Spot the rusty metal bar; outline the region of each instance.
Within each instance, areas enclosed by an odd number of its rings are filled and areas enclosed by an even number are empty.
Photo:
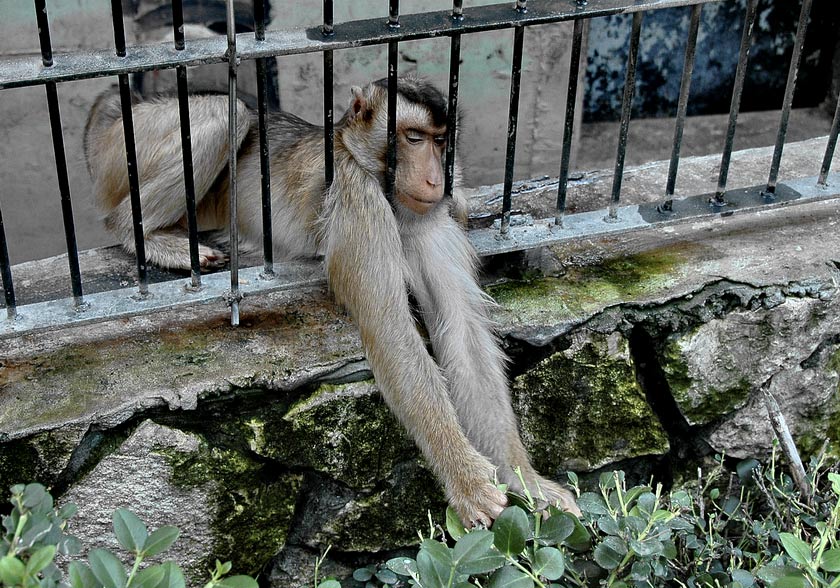
[[[231,326],[238,326],[240,319],[240,304],[242,297],[239,287],[239,258],[238,225],[237,172],[237,153],[238,149],[237,130],[238,126],[237,115],[237,75],[238,61],[235,28],[234,5],[232,0],[226,0],[227,34],[228,49],[227,56],[229,66],[228,71],[228,84],[229,118],[228,124],[229,140],[228,166],[229,170],[229,203],[230,261],[230,292],[228,301],[231,308]]]
[[[710,202],[714,207],[725,206],[726,185],[733,146],[742,93],[746,75],[746,68],[749,57],[750,47],[758,0],[748,0],[735,79],[729,114],[729,122],[722,157],[717,188],[714,196]]]
[[[512,188],[514,172],[520,89],[522,60],[524,37],[524,26],[514,28],[513,57],[511,71],[511,81],[505,167],[505,173],[503,195],[503,205],[500,232],[504,237],[509,231],[512,203]],[[516,11],[526,10],[520,6],[518,1]]]
[[[566,109],[564,127],[563,142],[557,201],[557,211],[555,215],[555,225],[562,228],[562,220],[565,213],[568,182],[568,175],[571,157],[571,149],[573,134],[582,46],[584,20],[580,19],[574,22],[572,45],[569,70],[569,77],[566,100]]]
[[[692,8],[687,38],[682,77],[679,96],[672,151],[665,194],[666,200],[662,206],[662,211],[669,211],[673,208],[671,198],[674,192],[679,163],[682,140],[693,71],[695,63],[696,47],[702,5],[696,5]]]
[[[387,104],[387,151],[385,185],[386,196],[392,201],[394,196],[397,159],[396,149],[397,145],[396,123],[397,111],[398,76],[398,41],[394,40],[388,43]],[[389,16],[387,24],[387,28],[392,30],[400,28],[399,0],[389,0]]]
[[[457,136],[458,112],[457,114],[460,69],[461,35],[456,34],[451,37],[450,46],[449,84],[447,114],[447,142],[445,152],[445,170],[444,193],[451,196],[453,192],[454,184],[455,155]],[[463,0],[454,0],[451,17],[454,23],[463,22]]]
[[[823,160],[818,178],[818,185],[825,187],[827,184],[827,179],[830,169],[835,149],[840,131],[840,95],[838,95],[837,102],[831,128],[829,135]]]
[[[3,283],[7,320],[12,322],[16,317],[16,300],[6,237],[2,214],[2,210],[0,210],[0,277]]]
[[[780,123],[765,195],[771,197],[775,192],[787,128],[801,60],[801,54],[804,46],[807,27],[811,8],[812,0],[803,0],[787,80]]]
[[[324,50],[323,55],[324,87],[324,160],[325,188],[329,189],[334,179],[334,73],[333,50]],[[328,38],[334,35],[334,19],[333,0],[324,0],[324,23],[322,29],[323,36]]]
[[[274,275],[274,258],[272,212],[270,177],[270,148],[267,130],[268,122],[268,100],[267,63],[268,57],[256,59],[257,81],[259,152],[260,158],[263,249],[264,265],[263,276],[271,279]],[[265,40],[267,17],[265,10],[265,0],[253,0],[253,6],[256,42],[260,42]]]
[[[632,27],[629,48],[623,98],[619,137],[612,189],[612,195],[607,217],[603,220],[609,222],[616,222],[622,182],[628,134],[632,108],[632,102],[635,90],[635,75],[636,71],[641,28],[643,13],[639,12],[633,14]]]

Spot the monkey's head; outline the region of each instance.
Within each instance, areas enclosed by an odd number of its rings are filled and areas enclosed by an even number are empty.
[[[395,182],[395,202],[416,214],[423,215],[434,209],[444,196],[443,158],[447,139],[447,102],[439,90],[429,83],[416,78],[402,77],[398,79],[397,114],[397,162]],[[387,79],[371,83],[364,88],[352,87],[350,105],[340,124],[343,141],[359,164],[372,173],[384,178],[387,154]]]

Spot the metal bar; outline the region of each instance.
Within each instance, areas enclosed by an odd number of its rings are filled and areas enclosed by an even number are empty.
[[[642,20],[644,13],[638,12],[633,14],[632,26],[623,97],[619,139],[612,188],[612,196],[606,221],[613,222],[617,221],[618,204],[620,200],[620,194],[623,177],[627,140],[632,109],[632,102],[635,91],[635,77]]]
[[[264,278],[272,278],[274,274],[274,259],[272,213],[270,178],[269,142],[267,130],[268,123],[267,70],[267,58],[258,58],[256,62],[257,75],[258,127],[260,153],[262,220],[264,271]],[[254,0],[255,40],[260,41],[265,40],[266,17],[264,6],[264,0]]]
[[[0,210],[0,275],[3,283],[7,320],[11,322],[16,318],[16,300],[9,256],[5,231],[2,214],[2,210]]]
[[[320,26],[304,29],[267,31],[265,41],[257,41],[251,33],[241,33],[237,39],[237,52],[240,59],[318,52],[403,41],[557,22],[712,2],[722,0],[640,0],[634,3],[627,0],[591,0],[584,6],[553,0],[530,0],[526,14],[510,10],[510,3],[463,8],[464,22],[454,23],[449,10],[401,16],[399,29],[382,26],[381,18],[353,21],[340,24],[332,37],[324,38]],[[82,51],[55,54],[53,68],[43,68],[40,59],[29,56],[16,56],[5,59],[0,75],[0,89],[41,84],[51,81],[64,81],[93,78],[127,73],[224,62],[226,58],[225,38],[193,39],[184,51],[177,51],[169,44],[133,46],[129,56],[116,57],[106,51]]]
[[[229,149],[228,160],[229,174],[230,254],[230,289],[229,302],[231,309],[231,326],[239,326],[241,293],[239,287],[239,266],[237,188],[237,153],[238,149],[237,132],[238,125],[237,118],[237,73],[238,61],[235,28],[234,5],[232,0],[226,0],[227,39],[228,45],[227,57],[229,66],[228,71],[229,127]]]
[[[118,75],[123,126],[126,151],[127,170],[129,182],[129,190],[132,215],[134,240],[137,263],[139,289],[140,296],[146,296],[148,292],[148,279],[146,262],[145,247],[136,153],[132,108],[132,99],[128,76],[126,73]],[[126,50],[121,0],[112,0],[111,3],[116,54],[121,57],[126,57]]]
[[[68,259],[74,303],[77,308],[84,304],[80,269],[69,182],[63,133],[56,86],[56,83],[48,83],[46,87],[47,99],[59,189]]]
[[[818,178],[818,185],[825,187],[827,184],[827,180],[839,134],[840,134],[840,95],[838,95],[836,107],[830,132],[828,138],[826,149]]]
[[[668,211],[672,208],[671,198],[674,194],[676,178],[678,170],[681,146],[693,71],[695,63],[696,47],[702,5],[696,5],[692,8],[687,38],[684,63],[679,96],[672,151],[665,194],[667,199],[663,206],[663,210]]]
[[[553,230],[554,218],[540,219],[526,225],[511,227],[510,238],[498,239],[498,229],[489,228],[469,231],[468,237],[479,255],[486,256],[591,238],[620,235],[678,225],[691,225],[705,220],[720,219],[721,215],[708,207],[709,193],[675,200],[675,215],[669,216],[658,214],[655,203],[621,206],[618,223],[603,223],[603,210],[566,215],[564,231]],[[150,285],[152,296],[135,301],[132,289],[110,290],[86,295],[92,307],[84,313],[75,312],[65,300],[52,300],[18,307],[18,317],[14,320],[0,319],[0,340],[67,325],[77,325],[147,314],[181,306],[215,302],[229,298],[228,276],[225,271],[204,276],[204,285],[200,291],[184,290],[179,279]],[[764,200],[757,197],[764,185],[732,191],[732,202],[724,218],[724,223],[729,217],[790,207],[826,202],[833,206],[840,201],[840,173],[830,176],[832,191],[815,186],[816,176],[780,183],[780,197],[774,200]],[[315,260],[278,264],[276,280],[259,280],[260,267],[242,269],[242,290],[249,296],[298,288],[325,285],[325,280],[321,264]]]
[[[775,192],[787,128],[801,60],[801,55],[805,40],[812,0],[803,0],[787,79],[779,128],[765,195],[770,198]]]
[[[387,155],[385,185],[385,190],[387,198],[392,201],[394,197],[396,168],[397,162],[396,148],[397,144],[396,125],[397,108],[398,78],[398,41],[390,41],[388,45],[388,69],[387,80],[388,84],[387,107]],[[395,29],[400,27],[399,0],[389,0],[389,17],[387,25],[389,29]]]
[[[455,155],[457,136],[458,110],[458,100],[460,60],[461,34],[456,34],[451,37],[450,46],[449,82],[447,116],[447,140],[445,154],[445,171],[444,194],[452,196],[454,185]],[[463,21],[463,0],[454,0],[451,18],[456,22]]]
[[[83,306],[84,302],[73,214],[63,133],[56,84],[52,82],[46,84],[46,92],[52,140],[53,144],[63,221],[74,304],[77,308]],[[42,60],[43,67],[51,67],[53,62],[49,23],[45,0],[36,0],[35,4]]]
[[[507,235],[509,229],[512,204],[512,188],[514,171],[517,128],[522,59],[524,35],[524,27],[514,28],[514,39],[511,75],[511,85],[509,105],[509,112],[506,155],[502,216],[500,230],[501,235]]]
[[[324,165],[325,189],[329,190],[334,178],[334,82],[333,51],[327,50],[323,52],[324,92]],[[334,36],[333,11],[333,0],[324,0],[324,22],[321,33],[326,37]]]
[[[199,257],[198,234],[198,228],[196,212],[196,201],[191,136],[187,70],[185,66],[177,66],[176,72],[179,107],[180,131],[181,135],[184,175],[186,210],[189,240],[189,249],[191,264],[191,288],[201,288],[201,266]],[[185,47],[183,9],[182,0],[173,0],[172,5],[174,44],[177,49],[182,51]]]
[[[753,28],[758,0],[748,0],[746,10],[735,80],[729,113],[729,120],[722,158],[717,189],[715,194],[711,201],[713,206],[722,206],[726,204],[725,199],[726,186],[733,145],[744,82],[746,77],[746,68],[749,56]]]
[[[563,141],[557,201],[557,211],[555,217],[555,225],[562,228],[562,220],[565,213],[569,170],[571,157],[571,147],[573,135],[581,56],[584,20],[580,19],[574,22],[572,45],[569,70],[569,78],[567,91]]]

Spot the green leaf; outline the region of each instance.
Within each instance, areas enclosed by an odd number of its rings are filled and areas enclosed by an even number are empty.
[[[455,511],[451,506],[446,506],[445,523],[447,531],[452,538],[457,541],[467,533],[465,528]]]
[[[755,468],[760,467],[760,462],[755,459],[747,459],[739,462],[736,466],[736,471],[739,478],[743,484],[752,480]]]
[[[575,529],[574,523],[569,516],[564,516],[560,513],[551,516],[542,523],[538,540],[542,545],[554,545],[559,544],[571,536]]]
[[[449,578],[452,567],[452,557],[449,548],[432,539],[426,539],[421,544],[421,548],[417,556],[416,563],[420,579],[424,588],[447,588]]]
[[[824,552],[819,563],[819,567],[826,571],[833,572],[840,572],[840,548],[833,548]]]
[[[245,575],[237,575],[223,578],[216,586],[220,588],[258,588],[258,583],[253,577]]]
[[[488,584],[488,588],[534,588],[533,580],[525,573],[511,566],[506,566],[496,571],[492,576]]]
[[[773,582],[770,586],[770,588],[808,588],[810,585],[803,574],[799,573],[799,574],[784,576]]]
[[[558,549],[551,547],[539,548],[535,553],[534,558],[533,572],[539,576],[545,577],[549,580],[557,580],[563,576],[565,569],[565,562],[562,554]]]
[[[391,585],[397,583],[398,579],[397,575],[393,572],[387,569],[383,569],[376,572],[375,577],[382,583],[387,585]]]
[[[45,545],[32,553],[26,564],[26,573],[33,576],[45,568],[48,564],[52,562],[56,552],[56,545]]]
[[[185,580],[182,572],[178,565],[171,561],[167,561],[161,565],[164,571],[164,576],[158,588],[185,588],[186,586]],[[218,587],[221,584],[217,584]]]
[[[736,582],[745,588],[749,588],[755,584],[755,579],[751,573],[745,570],[739,569],[733,569],[730,573],[733,581]]]
[[[10,586],[18,585],[23,583],[23,579],[26,572],[25,564],[14,556],[6,554],[3,558],[0,558],[0,581],[3,585]]]
[[[588,513],[592,515],[606,515],[610,513],[602,497],[599,495],[592,492],[583,492],[578,500],[578,506],[584,513]]]
[[[320,583],[319,583],[317,588],[341,588],[341,584],[337,580],[330,578],[332,579],[327,579]]]
[[[521,553],[525,548],[526,542],[530,532],[529,522],[525,511],[517,507],[507,507],[496,520],[491,530],[494,536],[494,543],[497,549],[503,554],[510,556],[515,556]]]
[[[617,536],[621,534],[620,530],[617,523],[611,517],[607,516],[601,516],[597,521],[597,527],[604,533],[608,535],[613,535]]]
[[[36,483],[30,483],[32,484],[27,484],[23,493],[23,505],[28,508],[32,509],[39,505],[46,497],[47,493],[45,488],[43,485]]]
[[[76,505],[72,503],[67,503],[60,508],[57,513],[57,516],[65,521],[73,517],[79,511]]]
[[[389,569],[399,575],[406,576],[410,576],[412,572],[417,573],[417,566],[415,560],[407,557],[399,557],[388,560],[385,565]]]
[[[106,588],[125,588],[127,579],[127,575],[123,565],[115,555],[104,549],[95,549],[90,552],[88,557],[92,571],[97,580]]]
[[[113,524],[116,537],[122,547],[132,553],[139,554],[143,551],[148,534],[146,526],[135,514],[128,510],[123,508],[116,509],[112,516]]]
[[[143,553],[144,557],[152,557],[165,551],[176,541],[179,536],[180,532],[178,528],[173,526],[164,526],[157,529],[146,538],[143,549]]]
[[[562,543],[575,551],[586,551],[589,549],[591,539],[589,531],[583,525],[578,517],[564,511],[561,516],[568,518],[574,526],[574,530],[570,536]]]
[[[470,575],[475,574],[487,573],[496,569],[504,564],[504,558],[499,554],[491,551],[495,537],[493,532],[485,530],[476,530],[467,534],[457,542],[453,550],[453,562],[457,573]]]
[[[655,509],[656,501],[656,496],[651,492],[643,492],[639,497],[637,503],[639,509],[649,515],[652,514]]]
[[[352,575],[353,579],[359,582],[363,583],[368,581],[373,578],[374,574],[374,570],[364,567],[366,568],[360,568],[355,570]]]
[[[576,487],[579,485],[579,481],[578,476],[575,472],[571,471],[567,472],[567,477],[569,481],[572,486]]]
[[[649,486],[635,486],[627,491],[624,495],[624,500],[625,504],[629,504],[638,498],[642,495],[646,493],[650,493],[651,489]]]
[[[828,473],[827,477],[831,481],[832,485],[832,489],[834,493],[840,496],[840,474],[835,473],[831,472],[833,473]]]
[[[623,557],[627,552],[627,547],[624,541],[617,537],[606,537],[603,542],[596,546],[594,553],[595,562],[601,567],[607,570],[611,570],[617,568],[623,559]]]
[[[131,588],[156,588],[163,580],[165,575],[165,571],[163,567],[159,565],[153,565],[139,571],[132,580],[131,584]]]
[[[89,567],[85,564],[79,561],[72,561],[68,567],[68,572],[70,583],[72,588],[98,588],[102,585],[96,578]]]
[[[633,552],[640,557],[647,557],[658,554],[661,554],[663,550],[663,546],[661,542],[654,539],[647,539],[643,541],[630,540],[629,545]]]
[[[227,561],[223,563],[216,559],[215,564],[216,571],[217,573],[217,577],[220,577],[226,575],[231,571],[232,567],[232,562]]]
[[[786,552],[792,559],[801,565],[808,565],[811,560],[811,551],[809,545],[791,533],[779,533],[779,537]]]

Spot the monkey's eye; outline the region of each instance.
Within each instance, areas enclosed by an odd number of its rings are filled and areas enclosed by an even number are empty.
[[[406,133],[406,140],[411,144],[419,144],[425,140],[423,136],[417,133]]]
[[[447,137],[444,135],[439,135],[434,137],[434,141],[437,146],[444,146],[447,142]]]

